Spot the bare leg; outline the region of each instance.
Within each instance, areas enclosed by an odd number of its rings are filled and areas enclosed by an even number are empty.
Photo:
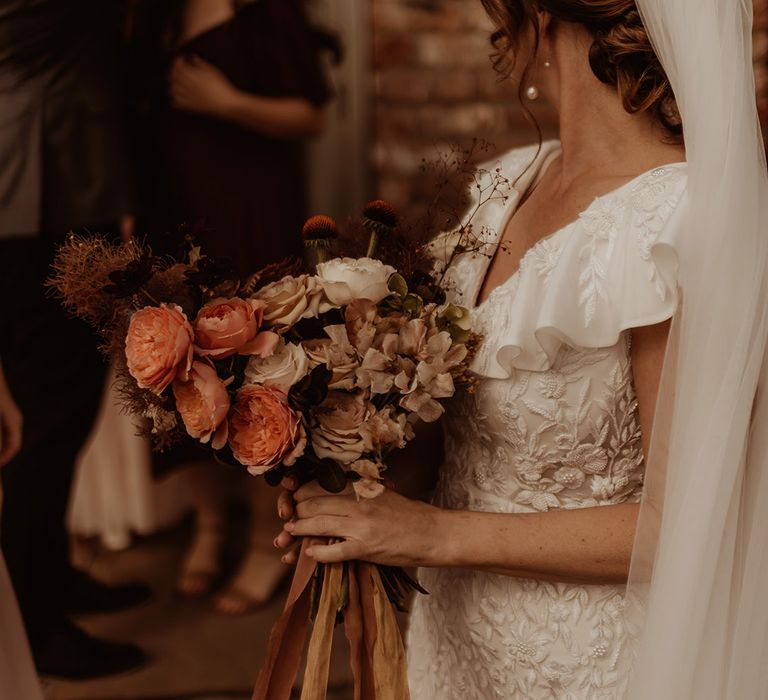
[[[198,463],[190,467],[189,474],[196,516],[195,533],[184,558],[177,584],[178,592],[189,597],[199,597],[209,593],[214,582],[220,573],[221,563],[221,553],[226,527],[224,505],[224,496],[221,483],[221,474],[213,463]]]
[[[248,477],[248,487],[252,511],[250,536],[248,548],[237,572],[225,590],[216,599],[216,608],[225,614],[239,615],[269,602],[290,570],[288,566],[281,561],[282,552],[274,548],[273,540],[283,525],[276,513],[277,491],[266,484],[263,479]]]

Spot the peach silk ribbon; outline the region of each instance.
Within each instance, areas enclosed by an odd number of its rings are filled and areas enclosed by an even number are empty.
[[[384,591],[377,567],[366,562],[348,562],[348,602],[344,614],[345,633],[350,649],[350,664],[353,676],[355,700],[408,700],[407,670],[404,647],[394,610]],[[317,541],[308,538],[303,542],[299,560],[282,616],[275,624],[270,635],[266,660],[259,675],[252,700],[289,700],[301,660],[310,613],[310,584],[317,566],[305,553],[308,546]],[[325,566],[322,592],[308,650],[301,700],[326,700],[333,635],[342,588],[343,564]]]

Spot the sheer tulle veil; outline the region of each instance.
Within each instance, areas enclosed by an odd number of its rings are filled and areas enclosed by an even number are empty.
[[[684,128],[689,174],[686,227],[673,251],[657,245],[654,256],[677,255],[681,304],[674,320],[664,368],[646,484],[630,576],[628,622],[639,636],[631,679],[631,699],[641,700],[745,700],[768,697],[768,373],[765,359],[767,324],[768,180],[756,109],[752,67],[751,0],[637,0],[637,4],[678,100]]]

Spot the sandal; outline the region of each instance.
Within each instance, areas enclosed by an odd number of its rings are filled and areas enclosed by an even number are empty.
[[[215,607],[219,612],[234,616],[242,615],[267,605],[273,598],[293,569],[281,561],[281,553],[273,548],[258,544],[252,544],[241,563],[237,572],[225,590],[215,598]]]

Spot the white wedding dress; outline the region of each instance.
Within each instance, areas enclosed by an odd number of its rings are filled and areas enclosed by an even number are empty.
[[[686,164],[662,166],[599,198],[574,222],[537,243],[523,258],[520,270],[479,305],[475,303],[497,242],[521,195],[560,148],[557,142],[546,142],[537,158],[535,147],[515,150],[501,158],[502,173],[513,182],[536,157],[534,165],[520,178],[506,203],[491,203],[482,210],[473,230],[484,230],[485,251],[460,255],[446,274],[457,302],[472,308],[475,329],[485,336],[472,368],[481,379],[477,392],[455,398],[446,414],[446,462],[442,468],[434,503],[444,508],[507,513],[583,508],[641,500],[644,466],[630,358],[631,328],[669,320],[677,306],[675,239],[680,227],[686,183]],[[464,700],[615,699],[623,696],[627,679],[618,669],[619,660],[632,653],[632,630],[623,617],[624,586],[551,583],[459,569],[422,569],[418,576],[430,595],[416,597],[408,635],[410,686],[413,700]]]

